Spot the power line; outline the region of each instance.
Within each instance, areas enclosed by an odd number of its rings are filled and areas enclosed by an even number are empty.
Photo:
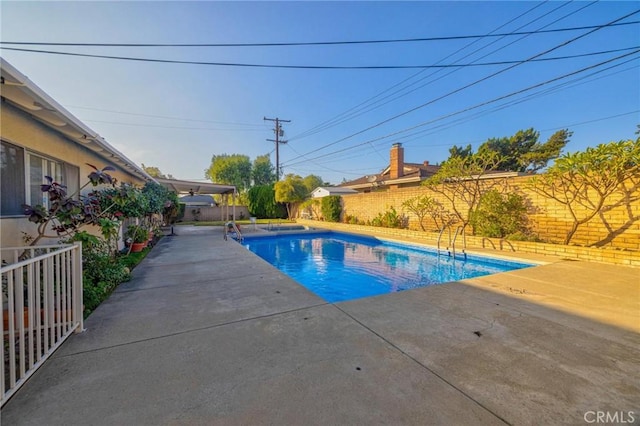
[[[477,63],[453,64],[417,65],[392,65],[370,66],[345,66],[323,65],[288,65],[266,64],[234,63],[171,60],[117,56],[106,55],[86,54],[67,52],[51,51],[32,49],[10,48],[1,48],[5,50],[58,55],[132,61],[142,62],[196,65],[217,66],[238,67],[261,68],[300,69],[327,70],[376,70],[399,69],[427,69],[460,68],[505,65],[517,65],[527,62],[543,62],[572,59],[600,55],[634,49],[638,46],[618,49],[546,58],[535,58]]]
[[[423,69],[398,83],[342,113],[317,125],[310,129],[290,138],[291,141],[307,137],[350,120],[396,100],[451,74],[459,70],[454,70],[439,78],[428,82],[407,92],[407,89],[436,74],[442,70],[434,71],[427,76],[423,77],[418,80],[406,85],[400,89],[396,90],[381,98],[379,97],[413,79],[427,70]],[[532,12],[545,3],[539,3],[516,17],[497,27],[487,34],[492,34]],[[479,42],[482,39],[476,39],[441,59],[436,63],[441,63],[445,60],[450,58]],[[570,3],[563,3],[554,9],[515,29],[515,31],[519,30],[568,5]],[[502,38],[498,38],[455,61],[457,63],[466,58],[502,40]],[[550,25],[566,17],[565,16],[549,24]],[[571,12],[574,14],[583,9],[583,7],[577,10],[579,11]],[[492,51],[490,54],[498,51],[503,48]],[[406,91],[394,97],[392,97],[402,91]],[[381,102],[390,98],[391,99],[381,104]]]
[[[367,106],[359,107],[404,83],[426,71],[423,69],[410,77],[384,91],[342,114],[343,115],[355,109],[356,110],[342,119],[340,115],[331,120],[325,125],[316,126],[310,131],[305,132],[302,136],[293,136],[291,140],[312,135],[319,132],[352,119],[368,112],[372,111],[398,99],[436,82],[460,70],[461,69],[455,69],[444,75],[408,90],[412,86],[414,86],[420,82],[439,73],[442,69],[437,70],[404,87],[393,92]],[[569,3],[563,3],[553,9],[517,28],[516,31],[521,29],[569,5]],[[489,34],[493,33],[531,12],[544,3],[540,3],[522,14],[493,30]],[[594,4],[595,2],[589,4],[569,13],[538,29],[539,30],[543,29]],[[503,39],[499,38],[479,48],[457,60],[453,63],[457,63],[462,59],[467,58],[480,51]],[[444,57],[439,63],[451,57],[476,43],[481,40],[477,39],[467,45]],[[513,43],[510,43],[486,54],[484,57],[497,52]],[[519,41],[528,36],[524,36],[515,41]],[[385,102],[380,102],[390,99]]]
[[[542,96],[546,96],[552,93],[571,88],[598,80],[631,70],[640,66],[638,65],[594,78],[588,81],[581,81],[589,78],[638,59],[639,58],[632,58],[617,64],[613,65],[586,75],[541,91],[537,93],[531,94],[519,99],[508,102],[488,110],[475,113],[471,116],[459,118],[453,121],[398,137],[396,134],[388,135],[375,139],[376,143],[375,145],[380,147],[387,143],[385,140],[393,136],[395,141],[403,140],[404,145],[408,145],[407,137],[409,142],[424,137],[425,134],[430,135],[457,126],[462,123],[474,120],[480,117]],[[628,112],[568,125],[551,129],[543,129],[540,131],[557,130],[563,128],[573,127],[598,121],[602,121],[636,113],[639,111]],[[363,147],[368,144],[377,152],[371,140],[346,149],[340,150],[340,160],[348,160],[354,158],[362,159],[363,155],[368,155],[360,152],[346,156],[342,152],[358,147]],[[309,162],[319,167],[345,174],[355,174],[347,171],[331,169],[322,165],[323,162],[331,162],[336,160],[330,160],[331,155],[325,155],[321,161],[313,161],[314,159],[309,160]],[[429,146],[444,146],[451,145],[449,142],[444,144],[429,144]],[[293,164],[295,165],[304,163],[301,161]],[[286,167],[292,167],[288,163]],[[291,145],[288,147],[294,149]]]
[[[434,128],[423,130],[399,137],[398,135],[435,122],[440,121],[501,100],[553,82],[585,71],[602,65],[605,63],[599,63],[591,66],[529,87],[473,106],[465,109],[442,116],[436,118],[405,129],[370,140],[345,148],[313,158],[312,160],[329,157],[373,142],[381,141],[392,137],[395,139],[403,139],[421,134],[436,129]],[[458,123],[464,121],[468,121],[469,118],[465,119],[461,119],[435,127],[445,128],[449,128]],[[493,110],[499,110],[511,105],[503,105]],[[296,165],[302,163],[302,161],[297,163],[289,164],[286,166]],[[476,117],[484,114],[479,113],[472,117]],[[524,101],[515,101],[511,103],[514,104]]]
[[[456,126],[461,123],[465,123],[495,112],[541,97],[569,88],[571,88],[617,74],[621,72],[630,70],[639,66],[630,67],[624,70],[618,71],[605,76],[600,76],[587,82],[581,81],[633,61],[639,58],[632,58],[618,64],[610,66],[594,72],[540,91],[525,96],[521,98],[509,101],[488,110],[477,112],[470,116],[459,118],[449,122],[427,129],[422,130],[396,138],[398,140],[404,140],[407,145],[406,139],[410,137],[409,142],[417,139],[425,135],[430,135]]]
[[[147,114],[113,110],[79,106],[71,105],[65,105],[65,107],[79,109],[106,112],[130,116],[134,116],[166,119],[171,120],[184,121],[188,121],[206,123],[229,125],[259,127],[264,128],[264,124],[241,123],[235,122],[230,122],[207,120],[189,118]]]
[[[611,24],[638,13],[640,9],[616,19],[604,25],[597,29],[594,29],[568,40],[557,45],[551,48],[534,55],[524,61],[512,65],[481,78],[422,104],[400,113],[357,132],[351,134],[338,140],[322,146],[304,154],[305,156],[329,147],[380,126],[417,110],[425,107],[434,103],[485,81],[525,63],[530,62],[535,59],[547,54],[562,47],[564,47]],[[636,53],[636,52],[623,55],[608,61],[602,62],[602,64]],[[295,157],[292,161],[296,160],[301,157]]]
[[[581,81],[615,68],[619,67],[629,62],[635,61],[639,58],[632,58],[618,64],[607,67],[589,74],[541,91],[503,104],[488,110],[477,112],[470,116],[459,118],[449,122],[402,136],[393,135],[395,141],[403,140],[404,145],[408,145],[407,140],[410,142],[428,135],[434,134],[447,129],[457,126],[461,123],[465,123],[506,108],[540,97],[588,83],[623,72],[631,70],[640,66],[638,65],[621,70],[586,81]],[[386,143],[385,139],[389,139],[390,135],[377,139],[376,146],[381,146]],[[362,158],[362,153],[345,157],[342,153],[340,159],[342,160],[354,158]],[[310,162],[320,167],[324,167],[321,162],[311,161]],[[371,140],[366,142],[378,153]],[[329,159],[330,155],[324,157],[324,161],[333,161]],[[616,117],[621,115],[606,117],[604,119]],[[363,146],[367,143],[363,143],[355,146]],[[440,146],[449,144],[433,145],[429,146]],[[631,113],[620,114],[627,115]],[[290,149],[293,146],[289,145]]]
[[[83,121],[109,124],[127,126],[141,127],[156,128],[175,129],[196,130],[224,131],[232,131],[255,132],[260,132],[264,129],[234,128],[230,128],[226,129],[221,128],[195,127],[171,126],[156,125],[150,124],[130,123],[99,120],[83,119]]]
[[[360,173],[356,173],[346,172],[332,168],[328,167],[316,162],[311,161],[312,163],[321,168],[324,170],[341,173],[357,175]],[[300,155],[300,153],[296,150],[289,144],[287,146],[297,154]],[[371,145],[373,150],[384,159],[376,149],[376,148]],[[363,170],[365,169],[361,169],[359,170]]]
[[[93,47],[270,47],[293,46],[338,45],[372,44],[395,43],[403,43],[473,39],[491,37],[497,37],[551,33],[584,30],[597,28],[600,26],[594,25],[589,26],[585,26],[562,28],[546,30],[526,31],[491,34],[484,34],[413,38],[368,40],[338,41],[298,42],[243,43],[129,43],[100,43],[32,42],[1,41],[0,45],[22,45],[45,46]],[[629,21],[631,22],[616,23],[609,26],[618,26],[631,25],[640,23],[640,21]]]
[[[635,54],[640,53],[640,49],[636,51],[626,54],[595,64],[577,70],[527,87],[475,105],[418,124],[383,136],[368,140],[364,142],[329,153],[321,155],[311,158],[306,161],[312,161],[349,150],[380,140],[389,138],[438,121],[442,120],[473,110],[520,94],[552,83],[560,80],[598,67],[606,64]],[[290,160],[295,161],[286,165],[293,166],[306,162],[302,161],[295,162],[299,157]],[[320,149],[318,149],[311,152],[316,152]]]
[[[632,111],[618,114],[600,118],[590,120],[571,124],[567,126],[558,127],[547,129],[543,129],[540,131],[549,131],[562,129],[566,128],[575,127],[582,125],[608,120],[625,116],[639,113],[640,109]]]
[[[397,100],[431,84],[443,79],[448,76],[461,70],[463,68],[456,68],[451,70],[447,73],[409,90],[409,87],[413,86],[422,81],[443,71],[443,69],[439,69],[411,84],[402,89],[404,93],[398,90],[371,104],[369,108],[365,110],[360,109],[359,113],[350,115],[350,117],[346,117],[335,124],[339,124],[361,115],[379,108],[389,103]],[[543,29],[567,17],[577,13],[582,10],[596,3],[597,0],[569,13],[538,29]],[[488,53],[473,61],[473,64],[477,63],[479,60],[497,52],[529,36],[525,35],[518,39]],[[518,30],[568,5],[570,3],[564,3],[541,16],[518,28]],[[466,55],[462,58],[453,63],[458,64],[462,59],[470,56],[500,41],[502,39],[497,39],[482,47]],[[480,40],[476,40],[463,48],[446,57],[450,57]],[[426,71],[427,70],[423,70],[419,73]],[[380,102],[389,99],[385,102]]]
[[[640,109],[608,116],[593,119],[576,123],[569,124],[552,128],[540,129],[541,132],[572,128],[597,122],[605,121],[630,115],[640,113]],[[353,173],[354,169],[340,170],[325,168],[328,170],[334,171],[339,173],[353,175],[360,175],[363,173]],[[430,147],[447,146],[451,146],[451,143],[440,143],[436,144],[429,144]],[[484,140],[479,140],[471,142],[466,141],[461,143],[463,146],[465,143],[469,143],[474,146],[478,143],[484,142]],[[304,170],[308,172],[313,170],[309,169],[301,169],[298,167],[287,165],[289,168],[300,171]],[[342,159],[358,158],[362,158],[362,152]],[[356,170],[362,170],[367,171],[375,169],[374,167],[364,169],[355,169]],[[318,166],[324,168],[321,164],[313,163]]]

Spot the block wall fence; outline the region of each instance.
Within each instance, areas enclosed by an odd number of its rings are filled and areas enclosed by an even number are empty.
[[[564,205],[540,195],[528,188],[529,176],[508,178],[505,182],[508,191],[520,193],[525,199],[530,209],[529,219],[533,233],[546,243],[523,242],[468,236],[466,245],[532,253],[542,253],[577,259],[599,261],[640,267],[640,220],[634,220],[629,218],[640,218],[640,200],[619,206],[595,217],[589,222],[579,227],[569,246],[561,244],[572,223],[571,215]],[[359,225],[335,224],[326,222],[318,223],[314,221],[299,221],[326,228],[348,230],[373,234],[402,237],[416,239],[435,244],[438,237],[437,227],[430,217],[426,217],[423,222],[426,232],[421,230],[418,218],[401,206],[404,201],[413,197],[427,195],[441,202],[445,208],[450,209],[448,202],[439,194],[432,191],[425,187],[411,187],[342,196],[343,220],[348,216],[356,217],[359,223],[364,223],[387,211],[391,207],[408,218],[408,229],[393,229]],[[622,197],[616,195],[616,200]]]
[[[223,206],[186,206],[184,214],[183,221],[216,221],[231,220],[232,208],[231,205],[228,209],[229,218],[226,216],[227,208]],[[247,206],[236,206],[235,211],[236,219],[240,220],[249,218],[249,212]]]

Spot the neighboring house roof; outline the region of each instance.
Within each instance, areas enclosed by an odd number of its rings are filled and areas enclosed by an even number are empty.
[[[390,179],[390,165],[378,174],[374,175],[368,175],[340,184],[340,187],[355,189],[367,189],[376,186],[385,186],[397,184],[403,184],[414,183],[418,184],[434,174],[439,170],[440,166],[435,165],[431,165],[426,162],[424,163],[404,163],[403,172],[403,176],[397,179]]]
[[[182,203],[188,206],[213,206],[217,204],[211,195],[188,195],[179,198],[180,203]]]
[[[144,180],[153,181],[154,179],[141,168],[111,145],[107,141],[59,104],[39,87],[5,60],[0,57],[1,95],[4,100],[29,114],[55,131],[63,135],[80,146],[88,148],[107,162],[119,167],[127,172]]]
[[[351,188],[341,187],[318,187],[311,192],[311,198],[320,198],[333,195],[342,195],[355,194],[359,192]]]
[[[196,194],[237,194],[236,186],[230,185],[226,185],[204,182],[182,181],[184,180],[166,179],[156,178],[155,180],[160,184],[177,193],[188,193],[192,192]]]

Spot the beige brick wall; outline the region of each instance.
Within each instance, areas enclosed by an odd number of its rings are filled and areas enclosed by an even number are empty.
[[[572,239],[571,244],[586,246],[599,245],[597,246],[627,250],[640,250],[640,221],[629,221],[629,215],[640,218],[640,201],[635,201],[629,206],[623,205],[594,218],[586,224],[581,226]],[[354,216],[361,222],[365,222],[388,210],[392,205],[398,213],[408,216],[410,230],[420,230],[417,217],[402,207],[403,201],[416,196],[428,195],[442,202],[446,209],[450,204],[438,194],[424,187],[392,189],[343,196],[343,217]],[[540,239],[553,243],[561,243],[573,223],[569,212],[564,205],[539,195],[528,188],[529,176],[509,178],[506,182],[510,191],[516,191],[524,196],[532,208],[529,217],[533,231]],[[434,231],[438,228],[428,216],[424,222],[427,231]]]

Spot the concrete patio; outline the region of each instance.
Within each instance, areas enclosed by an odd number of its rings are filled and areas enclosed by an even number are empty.
[[[475,279],[336,304],[326,303],[235,242],[223,240],[221,227],[176,227],[177,236],[165,237],[134,271],[132,280],[123,285],[85,321],[86,332],[72,336],[2,409],[3,425],[237,425],[440,424],[444,425],[539,424],[585,424],[585,413],[598,411],[634,413],[636,422],[640,421],[640,275],[639,269],[551,259],[547,265]]]

